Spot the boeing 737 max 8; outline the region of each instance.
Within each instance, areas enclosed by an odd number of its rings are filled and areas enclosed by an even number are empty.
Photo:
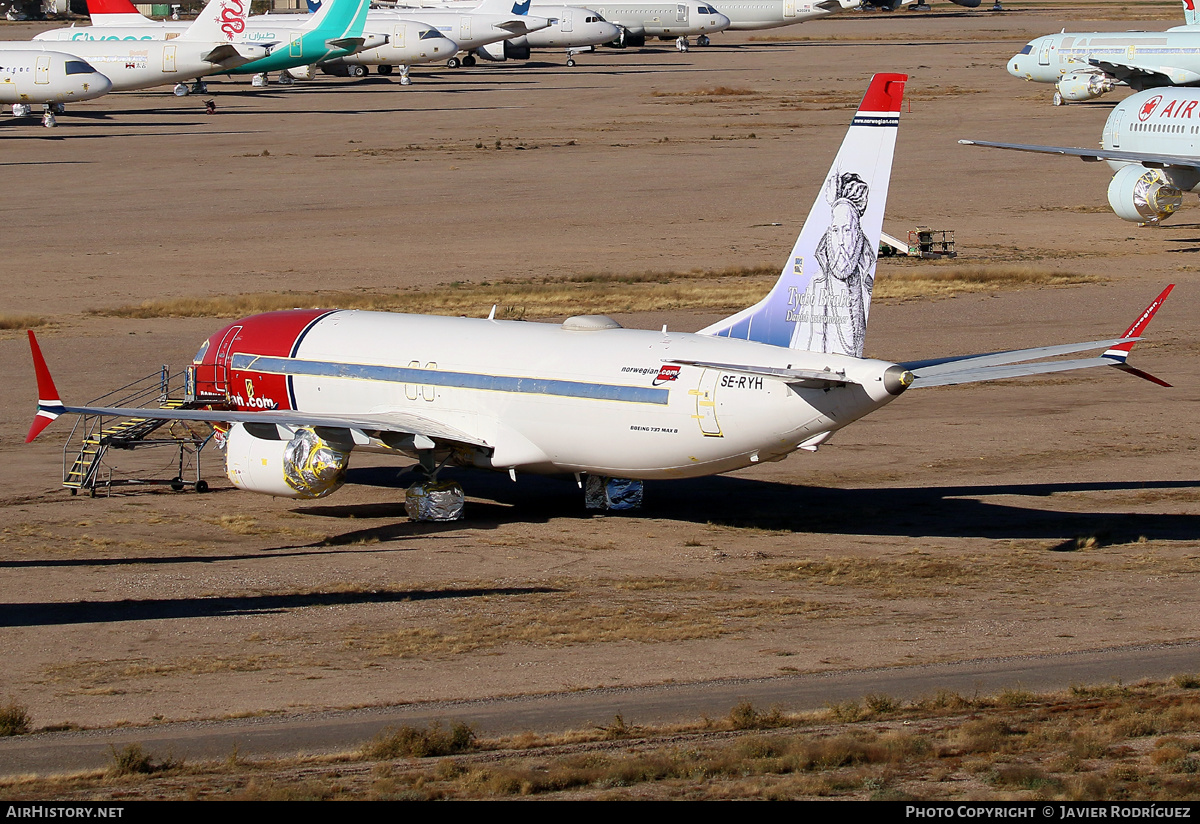
[[[353,449],[368,449],[416,457],[432,479],[409,491],[411,499],[446,491],[435,477],[449,463],[504,471],[588,475],[589,483],[705,476],[782,458],[799,449],[814,450],[838,430],[897,399],[908,389],[1103,366],[1135,371],[1124,361],[1170,286],[1124,334],[1107,340],[909,363],[862,357],[886,197],[906,75],[882,74],[874,76],[776,285],[758,304],[693,334],[623,328],[605,316],[574,317],[561,324],[336,310],[291,310],[254,316],[229,324],[205,340],[189,369],[188,409],[175,410],[64,406],[30,332],[40,399],[29,441],[61,413],[211,421],[228,430],[224,445],[228,478],[239,488],[279,496],[311,498],[327,495],[341,486]],[[1066,361],[1049,359],[1093,349],[1103,355]]]

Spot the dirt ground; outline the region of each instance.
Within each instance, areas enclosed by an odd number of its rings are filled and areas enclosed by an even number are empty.
[[[720,36],[709,49],[602,50],[567,70],[561,55],[459,71],[416,68],[411,88],[378,76],[252,90],[244,80],[212,83],[218,114],[205,116],[201,99],[158,92],[120,94],[74,107],[56,131],[8,121],[0,129],[4,183],[3,314],[44,317],[38,336],[65,399],[81,403],[159,368],[184,364],[220,319],[113,319],[88,312],[152,299],[280,290],[392,290],[511,278],[782,264],[872,72],[910,73],[885,228],[899,236],[918,224],[955,230],[962,264],[1090,274],[1092,283],[873,305],[867,354],[901,360],[1116,336],[1167,283],[1179,284],[1133,361],[1176,386],[1167,390],[1116,372],[912,392],[811,453],[721,478],[647,485],[647,507],[636,516],[591,517],[571,483],[464,472],[469,520],[453,525],[412,524],[404,517],[400,461],[356,457],[348,487],[318,503],[273,499],[231,489],[216,454],[203,455],[210,494],[139,488],[91,500],[58,486],[67,420],[23,446],[36,395],[24,331],[0,330],[0,697],[28,707],[36,724],[97,725],[894,665],[1077,650],[1195,638],[1200,539],[1195,331],[1200,223],[1195,198],[1163,229],[1139,229],[1107,211],[1103,166],[958,146],[960,137],[1092,146],[1120,94],[1053,109],[1050,89],[1010,78],[1003,63],[1030,38],[1052,31],[1131,28],[1125,1],[1076,6],[1011,2],[1007,14],[854,14],[757,36]],[[695,330],[719,315],[664,310],[618,318],[627,325]],[[1176,24],[1177,2],[1143,3],[1151,29]],[[28,36],[29,26],[3,26],[3,37]],[[918,264],[883,262],[879,276]]]

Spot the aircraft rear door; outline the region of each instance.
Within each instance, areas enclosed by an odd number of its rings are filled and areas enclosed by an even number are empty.
[[[163,47],[163,66],[162,71],[165,73],[174,73],[176,70],[176,51],[177,47],[173,45],[167,45]]]
[[[35,71],[35,84],[49,84],[49,70],[51,58],[47,55],[41,55],[36,58]]]
[[[684,24],[688,23],[689,13],[689,6],[685,4],[677,4],[677,23]]]
[[[698,421],[702,434],[708,437],[722,437],[722,432],[717,419],[715,397],[715,391],[720,373],[716,370],[710,369],[704,369],[701,374],[698,388],[689,392],[696,397],[696,411],[693,417]]]
[[[300,57],[303,52],[303,34],[289,42],[289,57]]]

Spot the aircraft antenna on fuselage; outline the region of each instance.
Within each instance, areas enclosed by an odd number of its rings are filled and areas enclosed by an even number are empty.
[[[874,76],[784,268],[772,291],[760,303],[702,330],[700,334],[744,339],[802,350],[861,357],[873,285],[906,74],[878,74]]]

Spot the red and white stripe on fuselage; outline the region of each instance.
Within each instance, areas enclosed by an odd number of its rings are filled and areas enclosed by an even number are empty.
[[[196,400],[227,403],[237,411],[296,410],[290,376],[232,369],[233,354],[250,354],[272,357],[294,357],[301,341],[313,324],[333,311],[322,309],[298,309],[261,314],[229,324],[208,339],[201,361],[189,367]]]

